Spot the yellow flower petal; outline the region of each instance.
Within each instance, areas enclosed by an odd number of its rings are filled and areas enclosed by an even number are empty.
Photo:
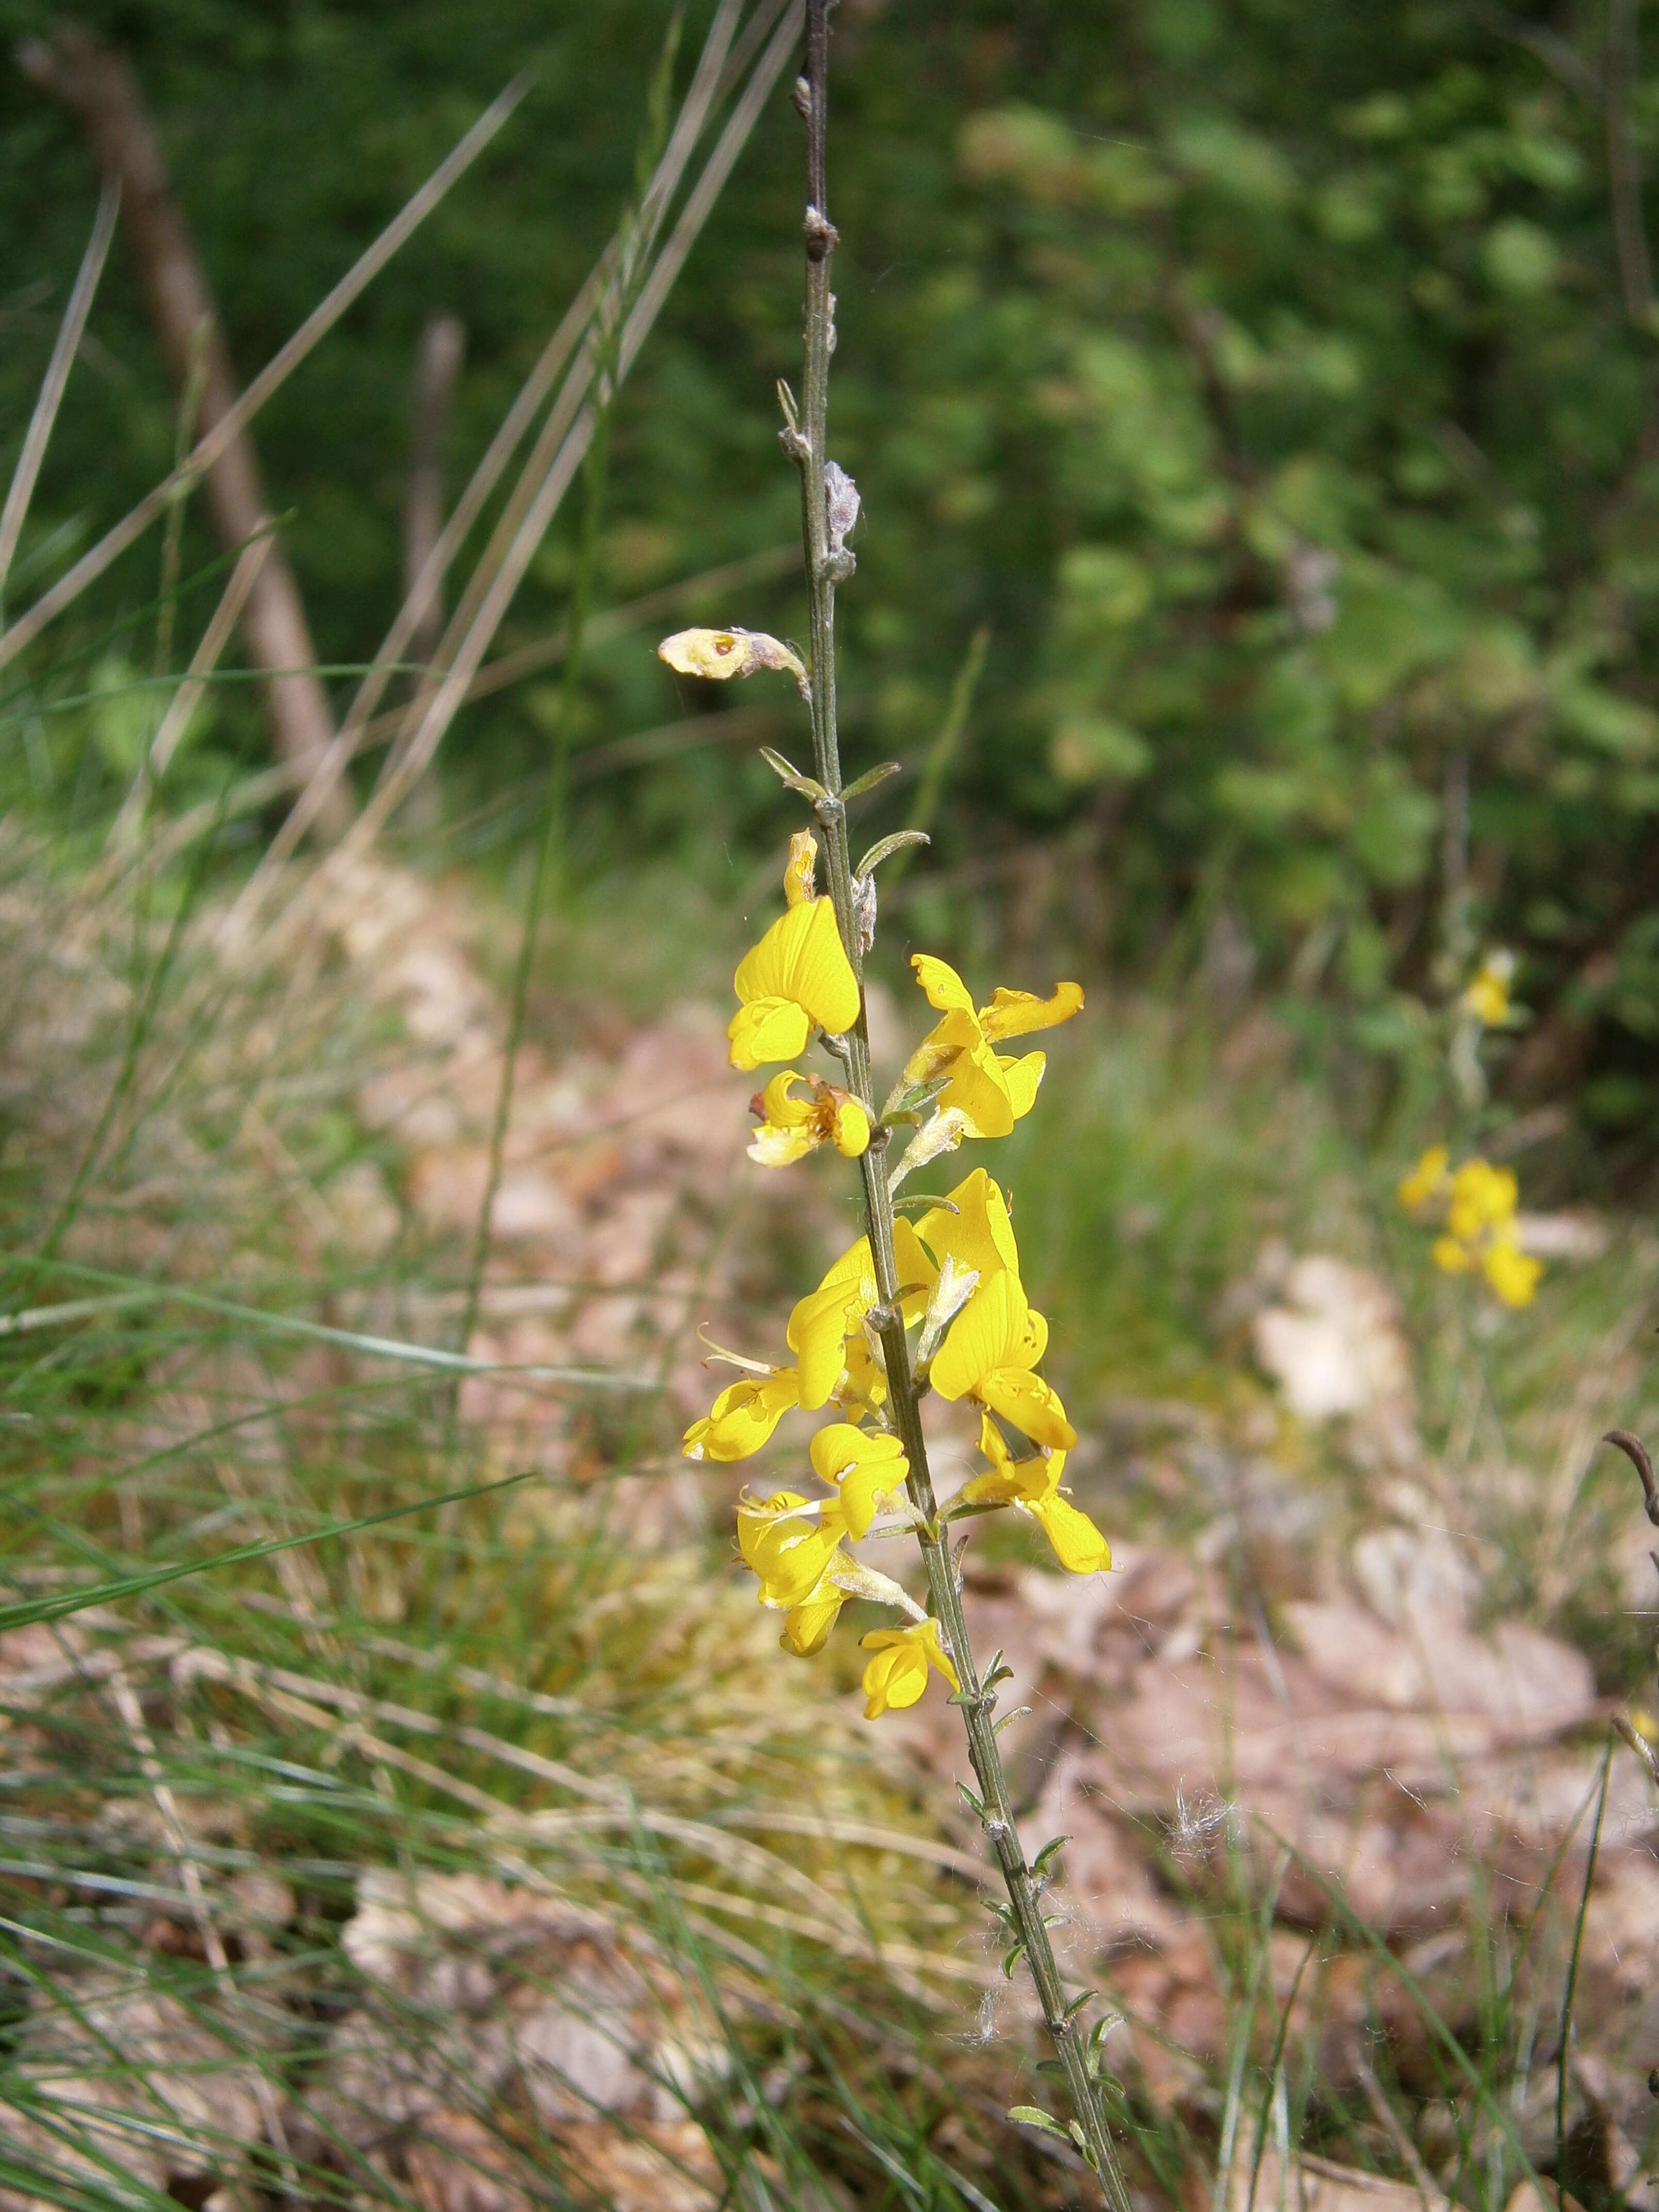
[[[941,1266],[947,1256],[953,1258],[958,1270],[976,1272],[983,1285],[994,1273],[1006,1270],[1018,1274],[1018,1254],[1004,1194],[985,1170],[978,1168],[949,1194],[948,1203],[956,1209],[932,1208],[915,1224],[917,1236]]]
[[[832,1500],[810,1514],[803,1510],[811,1503],[798,1493],[784,1491],[759,1500],[746,1492],[739,1502],[737,1516],[738,1548],[744,1562],[761,1581],[760,1602],[773,1608],[788,1610],[804,1602],[820,1583],[845,1530],[844,1518]]]
[[[1010,1133],[1017,1119],[1030,1109],[1043,1069],[1044,1055],[1038,1052],[1018,1060],[1001,1057],[982,1035],[972,1012],[955,1011],[947,1013],[913,1054],[904,1070],[907,1083],[920,1084],[948,1079],[934,1101],[936,1111],[953,1110],[964,1116],[963,1135],[991,1139]]]
[[[798,1099],[792,1095],[794,1087],[806,1079],[797,1070],[787,1069],[770,1079],[759,1096],[764,1121],[781,1127],[799,1127],[810,1122],[814,1109],[811,1098]]]
[[[799,1404],[799,1378],[797,1370],[787,1367],[759,1378],[744,1377],[720,1393],[708,1416],[691,1425],[683,1437],[683,1454],[690,1459],[729,1462],[747,1457],[764,1446],[784,1414]]]
[[[974,1395],[985,1405],[1018,1428],[1033,1442],[1057,1451],[1069,1451],[1078,1442],[1077,1432],[1066,1418],[1060,1400],[1049,1384],[1028,1370],[1011,1366],[996,1369],[981,1379]]]
[[[1061,982],[1048,1000],[1042,1000],[1033,994],[997,988],[989,1006],[979,1010],[978,1018],[984,1036],[993,1042],[1058,1025],[1073,1018],[1085,1004],[1083,988],[1075,982]]]
[[[1451,1177],[1451,1200],[1447,1224],[1453,1236],[1467,1239],[1477,1236],[1483,1228],[1501,1226],[1513,1217],[1518,1200],[1518,1186],[1513,1171],[1495,1166],[1477,1157],[1462,1164]]]
[[[829,1280],[798,1303],[792,1313],[787,1334],[787,1343],[798,1355],[801,1380],[801,1405],[809,1411],[823,1406],[834,1393],[844,1365],[844,1346],[848,1334],[876,1301],[872,1279],[868,1297],[863,1296],[860,1284],[842,1279]]]
[[[952,1401],[975,1391],[981,1381],[997,1368],[1012,1362],[1025,1335],[1030,1307],[1017,1274],[1004,1267],[981,1285],[952,1323],[931,1368],[931,1384],[941,1397]]]
[[[792,1000],[780,996],[760,997],[741,1006],[728,1025],[730,1065],[747,1072],[765,1062],[793,1058],[805,1048],[812,1027],[805,1011]]]
[[[1473,1255],[1466,1245],[1452,1236],[1437,1238],[1431,1248],[1431,1255],[1435,1262],[1442,1270],[1449,1273],[1460,1273],[1467,1271],[1473,1263]]]
[[[1020,1058],[998,1057],[1003,1084],[1015,1120],[1021,1119],[1032,1109],[1046,1067],[1046,1054],[1036,1050]]]
[[[1502,1302],[1513,1308],[1523,1307],[1531,1303],[1543,1271],[1541,1262],[1506,1240],[1498,1240],[1487,1249],[1482,1263],[1488,1282]]]
[[[1109,1546],[1086,1515],[1057,1494],[1031,1501],[1028,1508],[1042,1526],[1061,1565],[1071,1574],[1089,1574],[1109,1569],[1112,1561]]]
[[[847,1158],[857,1158],[868,1150],[872,1133],[872,1126],[867,1114],[860,1103],[849,1096],[843,1097],[835,1109],[833,1140],[838,1152]]]
[[[867,1534],[879,1501],[902,1486],[908,1474],[908,1461],[897,1437],[882,1431],[864,1431],[847,1423],[834,1423],[815,1433],[808,1449],[813,1468],[822,1480],[836,1486],[848,1534],[856,1540]]]
[[[1399,1185],[1396,1194],[1400,1204],[1408,1209],[1414,1209],[1427,1202],[1439,1192],[1446,1182],[1449,1155],[1446,1146],[1436,1145],[1425,1151],[1413,1170]]]
[[[811,1023],[833,1034],[843,1034],[857,1022],[860,1000],[858,983],[840,939],[830,901],[815,897],[789,908],[743,959],[735,974],[735,989],[745,1012],[758,1003],[778,1000],[792,1003]],[[745,1032],[744,1049],[754,1057],[738,1058],[741,1012],[731,1026],[733,1065],[754,1066],[762,1059],[793,1057],[805,1042],[805,1025],[800,1030],[800,1042],[782,1051],[763,1051]]]
[[[958,975],[947,963],[932,955],[913,954],[910,964],[931,1005],[941,1012],[957,1011],[975,1016],[973,997]]]
[[[822,1649],[827,1641],[845,1599],[845,1594],[834,1582],[828,1571],[810,1595],[787,1612],[780,1644],[799,1656],[811,1656]]]

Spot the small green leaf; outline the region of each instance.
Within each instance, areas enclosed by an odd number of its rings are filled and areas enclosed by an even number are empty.
[[[1046,1878],[1053,1862],[1066,1843],[1073,1839],[1067,1835],[1062,1835],[1051,1839],[1042,1847],[1031,1863],[1030,1872],[1034,1878],[1040,1880]]]
[[[1097,2079],[1102,2078],[1104,2071],[1104,2045],[1107,2038],[1115,2028],[1123,2024],[1123,2014],[1114,2011],[1106,2014],[1096,2023],[1090,2034],[1087,2045],[1087,2061],[1090,2072]]]
[[[1085,1990],[1067,2003],[1062,2016],[1066,2021],[1070,2021],[1089,2003],[1097,1996],[1097,1991],[1091,1988]]]
[[[1037,2107],[1030,2106],[1016,2106],[1008,2110],[1006,2118],[1015,2124],[1033,2128],[1063,2140],[1069,2140],[1067,2130],[1051,2115]]]
[[[1028,1705],[1013,1709],[994,1723],[994,1733],[1000,1734],[1001,1730],[1016,1720],[1030,1713],[1034,1710]]]
[[[855,872],[861,878],[867,877],[883,860],[903,848],[930,843],[931,840],[926,832],[915,830],[905,830],[892,834],[880,840],[864,854]]]
[[[802,775],[784,757],[769,746],[762,746],[759,750],[762,757],[787,787],[799,793],[815,803],[827,796],[822,785],[814,779]]]
[[[1016,1941],[1005,1954],[1001,1961],[1001,1972],[1005,1979],[1011,1979],[1014,1967],[1025,1948],[1024,1938]]]
[[[889,760],[868,770],[843,789],[841,795],[844,801],[849,801],[863,796],[903,770],[900,763]]]
[[[1073,2142],[1086,2159],[1091,2158],[1091,2148],[1086,2136],[1080,2124],[1076,2119],[1072,2119],[1068,2131]]]
[[[882,1121],[918,1117],[921,1109],[929,1103],[946,1088],[951,1079],[947,1074],[921,1085],[910,1085],[902,1079],[894,1087],[882,1109]],[[953,1214],[958,1210],[954,1204],[943,1199],[935,1199],[932,1203]]]
[[[977,1819],[983,1820],[985,1811],[983,1802],[964,1784],[958,1781],[957,1786],[959,1795],[966,1808]]]

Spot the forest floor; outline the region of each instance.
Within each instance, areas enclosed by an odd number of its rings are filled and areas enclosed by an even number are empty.
[[[517,2212],[525,2113],[596,2203],[715,2206],[733,2182],[708,2124],[708,2000],[599,1899],[617,1875],[550,1881],[528,1843],[617,1818],[625,1782],[661,1838],[715,1807],[731,1855],[670,1888],[708,1915],[744,1913],[879,1961],[972,2069],[994,2030],[1030,2043],[1018,1989],[972,1905],[979,1844],[953,1782],[966,1772],[958,1717],[941,1696],[862,1734],[848,1639],[810,1666],[775,1650],[729,1554],[740,1481],[787,1476],[787,1429],[761,1462],[692,1467],[677,1436],[716,1389],[698,1331],[767,1357],[793,1299],[854,1233],[837,1183],[745,1158],[746,1080],[727,1066],[722,1009],[671,994],[654,1012],[596,988],[577,935],[532,994],[476,1322],[447,1417],[481,1480],[529,1475],[501,1525],[507,1549],[548,1546],[595,1563],[557,1619],[595,1651],[607,1608],[656,1624],[574,1679],[488,1591],[491,1538],[471,1540],[459,1599],[447,1565],[357,1538],[343,1581],[308,1548],[278,1554],[243,1622],[279,1614],[293,1648],[113,1601],[0,1638],[0,1686],[19,1769],[100,1864],[125,1834],[148,1901],[14,2051],[16,2140],[86,2174],[130,2158],[138,2118],[198,2145],[144,2151],[155,2187],[222,2211],[246,2201],[238,2157],[287,2158],[405,2191],[428,2212]],[[1588,1486],[1597,1438],[1616,1419],[1640,1425],[1653,1239],[1578,1212],[1533,1229],[1571,1310],[1553,1315],[1557,1351],[1455,1328],[1357,1234],[1352,1189],[1307,1190],[1241,1212],[1198,1319],[1141,1359],[1127,1324],[1137,1268],[1177,1268],[1205,1175],[1239,1179],[1214,1132],[1235,1111],[1255,1173],[1294,1182],[1323,1140],[1286,1135],[1307,1121],[1261,1013],[1206,1047],[1220,1081],[1184,1107],[1212,1136],[1175,1146],[1154,1081],[1121,1077],[1122,1054],[1171,1058],[1162,1017],[1117,1009],[1116,1042],[1060,1054],[1046,1103],[1055,1159],[1018,1156],[1015,1224],[1026,1235],[1058,1341],[1077,1334],[1065,1378],[1086,1446],[1073,1458],[1077,1498],[1112,1536],[1114,1571],[1076,1582],[999,1535],[967,1559],[969,1624],[1029,1710],[1006,1735],[1029,1849],[1068,1836],[1056,1929],[1067,1972],[1123,2015],[1107,2044],[1133,2102],[1152,2200],[1507,2202],[1530,2169],[1555,2173],[1587,2204],[1638,2188],[1654,2136],[1647,2071],[1659,2059],[1659,1811],[1610,1720],[1656,1589],[1628,1472]],[[210,1456],[232,1542],[304,1525],[316,1460],[352,1462],[360,1505],[386,1496],[387,1437],[307,1428],[301,1407],[380,1371],[370,1343],[453,1346],[502,1079],[500,917],[462,881],[434,884],[388,864],[322,872],[255,957],[222,945],[191,970],[179,1012],[143,1042],[167,1080],[133,1080],[110,1132],[109,1039],[133,1009],[100,922],[52,902],[16,854],[1,918],[18,952],[53,940],[40,994],[13,1011],[7,1097],[60,1165],[95,1159],[58,1247],[67,1265],[209,1283],[285,1279],[327,1333],[278,1366],[235,1330],[140,1347],[144,1386],[101,1439],[78,1434],[59,1479],[101,1469],[125,1556],[200,1531],[132,1468]],[[238,1737],[234,1697],[258,1708],[264,1755],[344,1772],[383,1823],[382,1850],[357,1850],[349,1903],[308,1906],[267,1801],[220,1802],[162,1778],[182,1747]],[[117,1986],[120,1948],[192,1962],[227,2001],[249,1962],[283,1962],[264,2008],[326,1984],[302,2094],[279,2069],[216,2074],[204,2103],[197,2013],[144,1980]],[[1091,1151],[1127,1130],[1111,1249],[1070,1249]],[[124,1775],[70,1815],[62,1764],[95,1711],[125,1743]],[[447,1675],[434,1705],[418,1685],[486,1626],[495,1653],[483,1743]],[[855,1844],[890,1891],[878,1924],[810,1857]],[[632,1664],[664,1685],[682,1737],[665,1752],[661,1713],[618,1752]],[[937,1477],[966,1479],[973,1440],[957,1408],[930,1404]],[[850,1747],[833,1784],[793,1778],[775,1739]],[[258,1224],[245,1242],[222,1196],[191,1191],[191,1144]],[[404,1793],[442,1801],[441,1848],[406,1830]],[[1443,1420],[1418,1377],[1426,1364],[1459,1366]],[[177,1108],[184,1048],[217,1055]],[[897,1012],[878,994],[876,1042],[896,1058]],[[616,1387],[574,1387],[547,1370],[603,1372]]]

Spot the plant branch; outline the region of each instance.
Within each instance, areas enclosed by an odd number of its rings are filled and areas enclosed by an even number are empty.
[[[993,1719],[996,1686],[982,1683],[972,1653],[958,1583],[934,1491],[899,1296],[892,1205],[885,1175],[886,1132],[881,1129],[860,1161],[868,1233],[880,1304],[868,1316],[884,1351],[890,1413],[908,1461],[908,1494],[916,1512],[932,1607],[957,1669],[970,1759],[981,1793],[981,1826],[1004,1880],[1017,1932],[1048,2030],[1066,2076],[1075,2113],[1073,2138],[1097,2174],[1113,2212],[1128,2212],[1129,2199],[1089,2060],[1061,1983],[1041,1905],[1042,1879],[1027,1865],[1015,1826]],[[828,20],[833,0],[807,0],[806,74],[795,95],[806,123],[809,201],[805,217],[806,293],[803,404],[798,418],[786,399],[785,448],[801,470],[804,547],[810,605],[811,704],[816,775],[825,794],[815,805],[824,842],[830,895],[847,957],[861,977],[862,955],[848,854],[836,724],[834,642],[836,580],[851,572],[847,555],[831,550],[826,509],[828,372],[834,341],[834,299],[830,280],[837,234],[828,216],[826,178]],[[871,1079],[866,1019],[862,1009],[846,1054],[850,1083],[874,1123],[878,1116]]]

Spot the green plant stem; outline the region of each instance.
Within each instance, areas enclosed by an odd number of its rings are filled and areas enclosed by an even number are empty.
[[[996,1692],[981,1683],[969,1637],[958,1583],[933,1485],[915,1380],[899,1300],[892,1205],[885,1173],[887,1132],[882,1129],[860,1161],[867,1228],[880,1305],[868,1316],[884,1350],[890,1414],[909,1462],[908,1492],[921,1522],[919,1534],[933,1612],[956,1667],[971,1765],[980,1788],[983,1832],[1005,1882],[1017,1932],[1051,2039],[1067,2079],[1080,2142],[1115,2212],[1129,2212],[1129,2199],[1095,2078],[1068,2002],[1044,1922],[1039,1880],[1028,1866],[1018,1836],[993,1719]],[[784,443],[801,470],[804,544],[810,606],[811,718],[817,778],[825,793],[815,808],[824,838],[830,890],[845,951],[861,978],[861,949],[854,901],[836,731],[834,646],[835,575],[827,530],[825,483],[828,374],[834,335],[830,270],[837,235],[828,220],[825,183],[828,0],[808,0],[806,87],[809,193],[806,216],[805,370],[800,422],[786,431]],[[849,1082],[874,1122],[877,1110],[871,1079],[866,1022],[862,1010],[846,1045]]]

